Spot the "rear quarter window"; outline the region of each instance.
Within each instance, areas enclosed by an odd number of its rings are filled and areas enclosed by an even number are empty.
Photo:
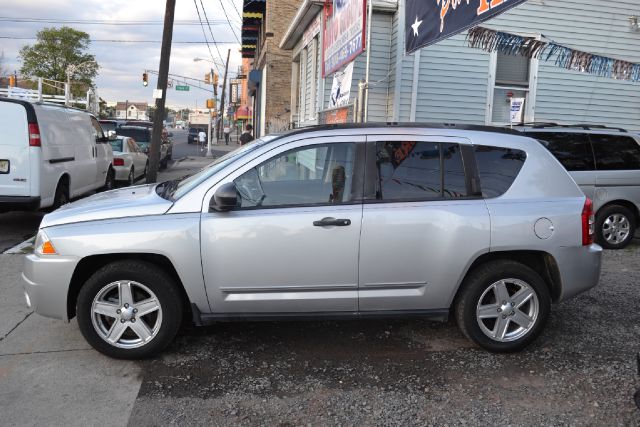
[[[511,186],[519,173],[526,159],[526,153],[521,150],[481,145],[475,145],[474,150],[483,198],[492,198],[500,196],[506,192]]]
[[[612,135],[590,134],[589,137],[591,140],[595,157],[596,167],[599,170],[636,170],[640,169],[640,145],[632,137],[620,135]]]
[[[595,165],[593,155],[587,134],[582,133],[558,132],[527,132],[526,135],[537,139],[557,158],[567,171],[591,171],[595,169]]]

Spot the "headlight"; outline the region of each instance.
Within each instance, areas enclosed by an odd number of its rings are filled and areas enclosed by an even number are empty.
[[[40,230],[37,235],[35,243],[35,253],[39,255],[56,255],[58,254],[54,247],[52,243],[44,231]]]

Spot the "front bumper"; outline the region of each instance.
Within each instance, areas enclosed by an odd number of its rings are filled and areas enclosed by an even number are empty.
[[[40,256],[32,254],[26,256],[21,279],[26,295],[27,302],[39,315],[68,321],[67,300],[69,287],[73,273],[79,261],[77,257],[53,256]]]
[[[554,254],[560,272],[562,288],[559,300],[562,301],[584,292],[598,284],[601,271],[601,261],[603,250],[598,244],[592,244],[588,246],[577,247],[568,247],[562,248]]]

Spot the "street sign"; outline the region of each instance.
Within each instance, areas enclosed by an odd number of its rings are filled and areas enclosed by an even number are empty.
[[[175,87],[176,91],[189,91],[190,89],[191,88],[187,85],[176,85]]]
[[[236,77],[236,79],[243,80],[241,79],[246,79],[247,77],[247,75],[245,74],[238,74]]]

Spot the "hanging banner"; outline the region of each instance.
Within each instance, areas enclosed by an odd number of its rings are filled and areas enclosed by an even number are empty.
[[[511,98],[510,119],[510,123],[523,123],[523,118],[524,106],[525,98]]]
[[[328,107],[330,109],[344,106],[349,103],[351,86],[352,86],[353,62],[351,62],[345,69],[343,72],[338,72],[334,74],[332,87]]]
[[[324,10],[325,22],[323,36],[323,59],[322,78],[328,76],[350,62],[365,50],[365,34],[366,0],[334,0],[333,3],[326,2]]]
[[[405,15],[405,49],[407,54],[416,50],[452,36],[475,26],[508,10],[513,7],[525,2],[527,0],[406,0]]]

